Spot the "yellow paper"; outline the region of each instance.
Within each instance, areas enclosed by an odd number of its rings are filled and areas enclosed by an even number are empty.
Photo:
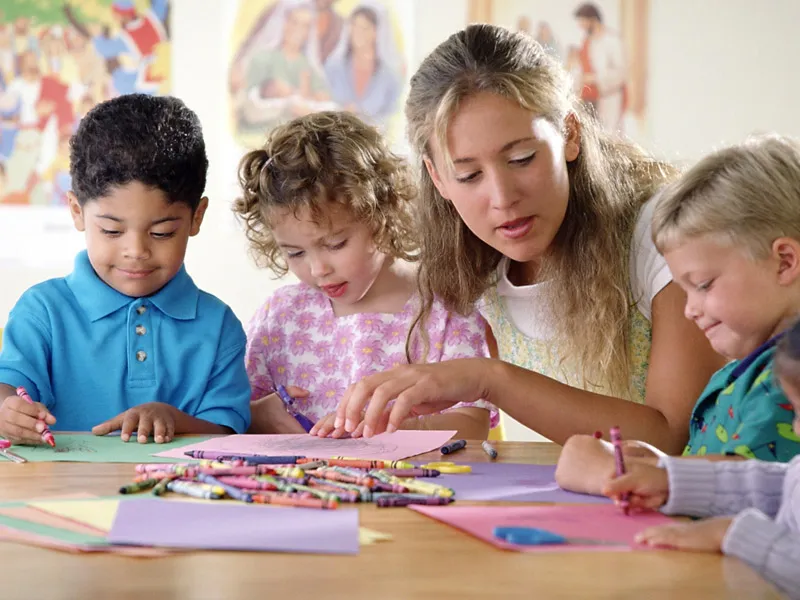
[[[112,499],[94,499],[88,500],[42,501],[29,502],[28,505],[37,509],[93,527],[104,532],[110,531],[120,500]]]
[[[379,542],[392,540],[392,535],[380,532],[364,527],[359,527],[359,541],[360,545],[370,545]]]

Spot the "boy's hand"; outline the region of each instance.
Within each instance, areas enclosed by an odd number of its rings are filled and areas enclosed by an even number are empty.
[[[3,399],[0,405],[0,435],[15,444],[37,445],[42,443],[41,434],[45,424],[52,425],[56,423],[55,417],[40,403],[31,404],[15,394]]]
[[[300,424],[287,410],[277,393],[272,393],[251,402],[251,426],[247,433],[268,434],[286,434],[307,433]],[[294,398],[305,398],[310,392],[301,388],[293,386],[286,386],[286,392]]]
[[[665,504],[668,498],[669,484],[667,471],[658,467],[640,463],[630,465],[627,473],[620,477],[616,477],[614,472],[611,472],[608,480],[603,489],[603,494],[620,502],[623,495],[629,494],[628,501],[630,509],[643,511],[650,510],[656,510]]]
[[[720,552],[723,540],[732,522],[732,517],[720,517],[689,523],[679,523],[650,528],[636,535],[637,543],[660,548],[706,552]]]
[[[175,434],[176,408],[168,404],[160,402],[150,402],[132,408],[103,423],[97,425],[91,430],[94,435],[102,436],[117,430],[121,430],[120,438],[125,442],[129,441],[132,432],[137,430],[137,439],[139,443],[147,443],[150,436],[152,435],[156,443],[166,443],[172,441]]]

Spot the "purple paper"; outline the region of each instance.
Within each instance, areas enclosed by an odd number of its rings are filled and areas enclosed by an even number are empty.
[[[330,510],[247,505],[224,501],[214,502],[191,502],[156,499],[138,499],[121,501],[108,538],[110,543],[175,548],[262,551],[331,554],[357,554],[359,548],[358,511],[350,509]]]
[[[461,463],[453,460],[458,464],[469,464],[473,471],[468,474],[443,474],[431,481],[452,488],[455,492],[455,500],[529,502],[584,503],[600,504],[612,502],[609,498],[571,492],[561,489],[555,481],[555,465],[514,464],[510,463]]]

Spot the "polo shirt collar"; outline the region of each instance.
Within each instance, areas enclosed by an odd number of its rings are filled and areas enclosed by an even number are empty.
[[[73,272],[66,277],[66,283],[72,291],[81,307],[92,322],[96,321],[114,312],[136,300],[135,298],[122,294],[101,280],[94,270],[88,258],[88,253],[84,250],[76,256]],[[188,320],[196,318],[199,291],[183,265],[170,282],[155,294],[145,298],[161,311],[172,318],[180,320]]]

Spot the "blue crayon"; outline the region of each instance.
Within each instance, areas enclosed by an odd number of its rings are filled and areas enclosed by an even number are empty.
[[[467,443],[466,440],[461,439],[450,443],[443,446],[440,450],[443,455],[447,455],[451,453],[455,452],[466,447]]]
[[[227,484],[208,474],[199,473],[197,476],[198,480],[216,487],[219,487],[223,489],[227,495],[236,500],[247,502],[252,502],[252,496],[248,493],[234,486]]]

